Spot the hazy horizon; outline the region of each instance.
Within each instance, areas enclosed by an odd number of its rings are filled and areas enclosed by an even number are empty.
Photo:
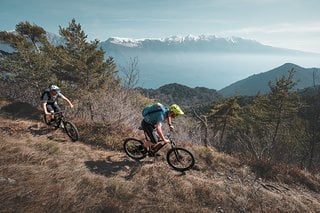
[[[140,55],[138,58],[138,68],[140,73],[138,85],[145,88],[151,88],[155,89],[166,84],[173,83],[177,83],[192,87],[207,87],[207,88],[219,90],[230,85],[231,84],[255,74],[269,71],[286,63],[292,63],[305,68],[320,68],[320,61],[316,55],[316,57],[292,56],[285,56],[265,54],[236,54],[198,53],[180,53],[164,54],[160,55],[155,53],[153,54],[149,52],[148,54]],[[116,58],[116,62],[121,61]],[[122,68],[127,65],[122,64]]]
[[[18,23],[25,21],[41,26],[47,31],[58,34],[59,26],[66,28],[73,18],[81,25],[89,40],[97,39],[103,41],[111,37],[134,38],[162,38],[174,35],[215,35],[221,37],[238,37],[255,40],[266,45],[309,52],[320,53],[320,1],[316,0],[222,0],[164,0],[160,1],[142,0],[59,0],[1,0],[0,15],[0,30],[13,30]],[[253,56],[226,58],[207,55],[202,57],[198,56],[181,58],[181,64],[168,61],[168,64],[161,64],[155,67],[150,67],[150,57],[141,57],[139,67],[142,71],[141,85],[148,87],[158,87],[160,83],[185,82],[190,86],[204,86],[215,89],[219,89],[236,81],[257,73],[264,72],[290,62],[306,67],[320,67],[318,58],[304,58],[280,57],[276,58]],[[191,63],[184,72],[172,73],[175,67],[180,66]],[[155,70],[160,74],[149,73],[145,70]],[[166,77],[166,73],[171,74],[171,78]],[[152,78],[158,75],[157,79]]]
[[[215,35],[223,37],[229,37],[233,36],[256,40],[268,45],[311,52],[320,52],[320,15],[319,11],[320,2],[316,0],[228,0],[177,0],[173,1],[165,0],[161,1],[139,0],[79,0],[75,1],[69,0],[27,0],[22,2],[18,0],[2,0],[0,10],[0,30],[12,30],[20,21],[27,21],[38,25],[50,32],[58,34],[59,26],[66,27],[73,17],[80,24],[90,40],[98,39],[102,41],[110,37],[151,38],[168,37],[172,35]]]

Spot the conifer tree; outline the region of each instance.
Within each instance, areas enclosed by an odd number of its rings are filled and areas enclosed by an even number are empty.
[[[95,40],[87,43],[87,36],[82,29],[80,24],[75,21],[73,18],[66,29],[60,26],[60,35],[65,39],[66,45],[59,51],[64,52],[61,56],[60,60],[62,64],[62,75],[58,75],[68,82],[68,88],[73,87],[73,90],[78,92],[72,94],[73,95],[84,100],[84,107],[88,109],[90,113],[91,120],[94,120],[94,116],[95,106],[94,107],[95,94],[100,94],[105,91],[109,83],[114,83],[114,79],[116,71],[116,66],[112,57],[104,61],[104,51],[98,47],[99,41]]]
[[[81,28],[80,24],[76,23],[75,19],[72,19],[67,28],[62,28],[60,25],[60,35],[65,39],[66,45],[64,49],[65,53],[64,56],[64,68],[66,72],[64,76],[65,78],[67,74],[67,79],[74,84],[78,85],[78,89],[82,89],[86,91],[94,91],[100,88],[102,84],[107,83],[112,78],[116,71],[115,68],[115,64],[112,58],[107,59],[107,61],[104,60],[104,51],[100,48],[98,48],[98,39],[87,43],[87,36]]]
[[[316,168],[316,159],[319,159],[320,159],[320,88],[318,83],[316,83],[316,73],[314,70],[313,75],[313,87],[308,89],[308,94],[303,96],[306,103],[302,111],[302,115],[306,122],[306,135],[308,136],[306,142],[302,148],[303,152],[304,152],[302,161],[308,161],[301,164],[305,164],[308,169],[312,169]]]
[[[220,131],[220,136],[219,143],[221,144],[228,126],[231,127],[235,126],[241,119],[238,114],[238,113],[241,109],[240,105],[238,103],[238,97],[236,96],[224,100],[222,103],[215,105],[212,109],[208,119],[213,125],[213,128],[215,132],[214,136],[215,135]]]
[[[25,37],[26,37],[26,39],[31,41],[37,51],[40,52],[40,50],[37,45],[36,43],[41,41],[46,38],[45,37],[46,31],[41,27],[36,25],[32,25],[28,22],[27,21],[25,22],[20,22],[20,23],[16,25],[16,31],[21,35]]]
[[[17,83],[10,88],[13,90],[10,95],[16,98],[23,97],[31,100],[35,100],[34,96],[39,94],[43,87],[48,85],[49,82],[55,81],[55,76],[52,72],[53,61],[45,51],[40,51],[49,44],[46,38],[44,29],[36,25],[32,25],[28,22],[21,22],[16,25],[16,32],[0,32],[0,40],[7,42],[14,50],[14,52],[5,57],[0,63],[1,68],[7,72],[13,74],[14,78],[10,79]],[[6,83],[11,83],[7,81]]]
[[[282,76],[279,80],[278,78],[273,86],[272,82],[269,82],[269,86],[271,91],[268,96],[268,102],[270,102],[266,105],[266,109],[269,113],[269,116],[274,123],[274,133],[272,139],[272,143],[275,142],[279,132],[281,124],[282,124],[289,120],[292,116],[292,114],[297,112],[299,104],[297,94],[291,91],[296,84],[296,81],[294,81],[294,73],[293,69],[288,72],[288,76]]]
[[[299,107],[299,100],[296,92],[291,91],[296,84],[294,80],[294,70],[288,71],[288,76],[283,76],[275,81],[274,85],[271,81],[269,83],[270,93],[266,95],[261,95],[259,94],[255,97],[253,105],[251,105],[248,111],[249,113],[249,117],[248,121],[252,127],[254,133],[261,144],[255,144],[261,148],[252,147],[253,149],[260,150],[258,156],[260,157],[265,156],[267,160],[275,160],[276,156],[281,157],[285,157],[278,155],[287,147],[288,149],[288,144],[285,144],[289,141],[294,142],[289,138],[294,138],[291,134],[295,131],[293,127],[294,123],[293,121],[297,114]]]

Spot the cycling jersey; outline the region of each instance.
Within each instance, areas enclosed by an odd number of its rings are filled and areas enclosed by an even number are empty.
[[[42,100],[43,101],[47,103],[48,104],[56,104],[57,102],[58,97],[61,97],[62,94],[60,93],[55,94],[57,95],[51,95],[50,92],[45,92],[47,93],[44,93]]]

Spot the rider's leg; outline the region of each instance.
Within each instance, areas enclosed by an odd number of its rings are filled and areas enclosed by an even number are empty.
[[[54,119],[54,106],[51,104],[47,104],[46,106],[47,108],[47,110],[50,114],[51,112],[50,121]]]
[[[54,108],[54,113],[60,112],[61,110],[60,106],[56,103],[58,102],[55,102],[52,106],[53,110]],[[62,121],[55,118],[56,119],[54,119],[56,123],[56,127],[57,129],[60,125],[62,128],[64,127],[62,123],[60,122]]]
[[[154,126],[148,123],[143,120],[142,119],[141,126],[147,135],[149,137],[150,141],[146,141],[144,142],[144,146],[147,148],[153,148],[153,147],[157,142],[158,141],[157,138],[156,132]]]
[[[55,113],[56,112],[60,112],[61,110],[60,106],[56,103],[55,102],[52,106],[52,107]]]
[[[159,142],[153,146],[152,149],[156,152],[162,148],[165,144],[162,144],[162,142]]]

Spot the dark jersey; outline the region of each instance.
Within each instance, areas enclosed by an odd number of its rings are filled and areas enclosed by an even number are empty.
[[[48,104],[53,104],[57,102],[58,97],[62,96],[61,95],[61,93],[58,93],[55,95],[54,96],[49,93],[51,92],[46,91],[48,92],[44,92],[44,94],[42,96],[42,101]]]

